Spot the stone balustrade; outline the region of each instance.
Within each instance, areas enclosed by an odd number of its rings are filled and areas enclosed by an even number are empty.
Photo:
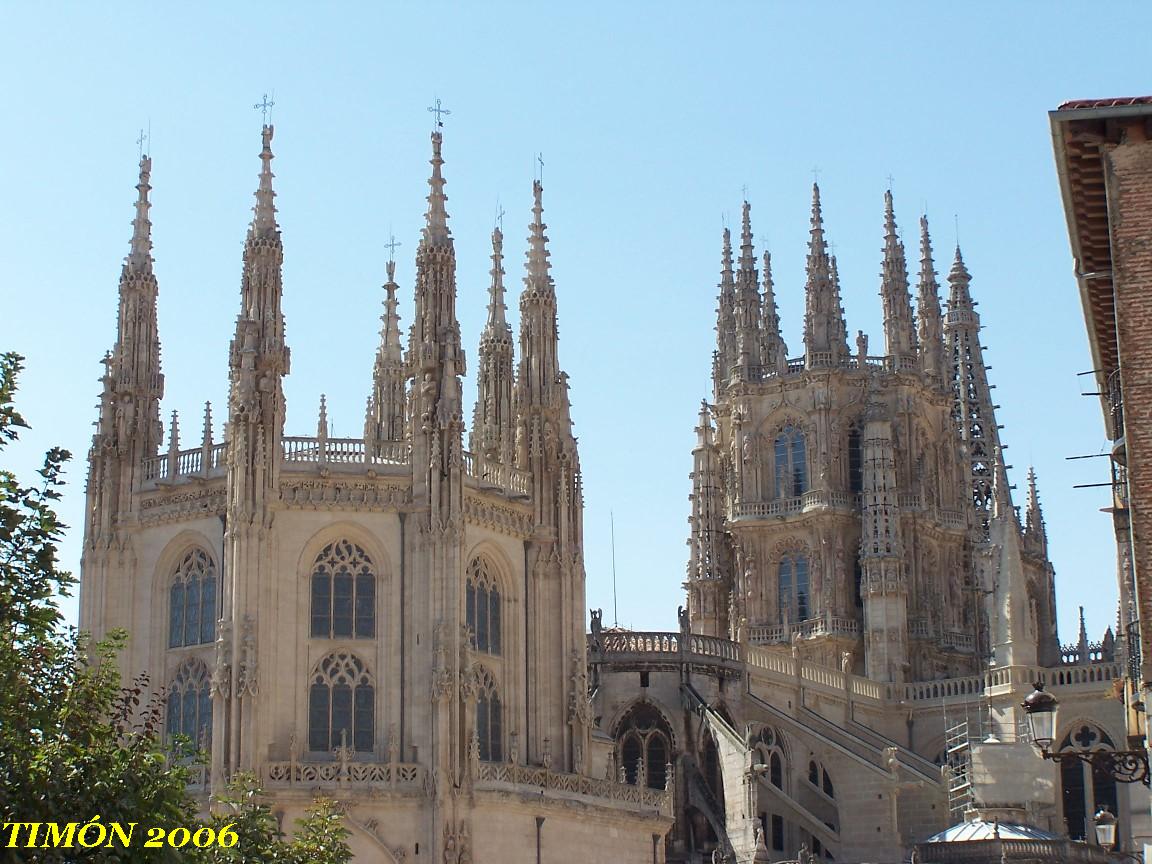
[[[548,791],[579,795],[632,804],[646,808],[653,808],[664,813],[671,813],[672,792],[576,774],[563,773],[541,767],[516,765],[508,763],[495,763],[479,762],[475,770],[477,788],[507,785],[533,788],[535,792]]]
[[[350,761],[308,762],[291,761],[266,763],[263,773],[267,788],[301,786],[311,789],[317,786],[354,787],[371,787],[383,790],[392,789],[404,792],[425,792],[426,772],[423,766],[410,763],[387,763]]]
[[[220,443],[205,448],[203,446],[176,452],[175,466],[170,465],[170,453],[147,458],[143,462],[144,481],[170,480],[180,477],[222,475],[226,469],[226,444]]]

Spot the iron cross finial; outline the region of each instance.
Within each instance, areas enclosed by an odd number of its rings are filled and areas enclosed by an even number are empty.
[[[135,142],[138,144],[138,158],[142,159],[144,151],[144,144],[148,139],[149,136],[145,133],[144,129],[141,129],[138,137]]]
[[[389,250],[389,261],[394,263],[394,253],[396,248],[403,244],[395,239],[394,235],[390,234],[389,242],[382,245]]]
[[[742,197],[745,202],[748,200],[748,187],[749,189],[747,182],[741,186],[742,192]]]
[[[811,169],[813,174],[814,182],[818,183],[820,173],[823,171],[820,167],[816,166]]]
[[[892,191],[893,186],[894,182],[893,174],[889,173],[886,178],[888,183],[888,191]]]
[[[262,101],[253,105],[253,109],[258,109],[262,111],[262,119],[263,125],[267,126],[273,105],[275,105],[273,93],[271,100],[268,93],[264,93],[262,99]]]
[[[448,109],[443,109],[441,101],[438,97],[434,103],[434,105],[427,108],[429,112],[434,113],[436,121],[436,128],[443,128],[443,122],[442,115],[448,115],[452,112]]]
[[[536,179],[542,183],[542,178],[544,166],[544,161],[542,157],[542,153],[537,153],[535,157],[534,174],[537,174]]]
[[[498,198],[497,202],[496,223],[497,226],[502,233],[503,227],[503,218],[505,214],[505,211]]]

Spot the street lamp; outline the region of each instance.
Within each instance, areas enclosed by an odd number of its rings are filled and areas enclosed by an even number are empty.
[[[1094,816],[1096,837],[1099,845],[1113,856],[1119,857],[1138,862],[1143,860],[1141,856],[1135,853],[1114,851],[1117,837],[1117,817],[1109,811],[1107,804]]]
[[[1146,750],[1115,751],[1103,748],[1092,750],[1069,750],[1059,753],[1051,752],[1055,737],[1058,702],[1054,696],[1044,691],[1043,682],[1036,682],[1034,691],[1023,701],[1022,706],[1027,716],[1033,743],[1039,748],[1041,758],[1059,763],[1067,761],[1081,761],[1117,781],[1126,783],[1141,782],[1146,786],[1150,786],[1148,754]]]

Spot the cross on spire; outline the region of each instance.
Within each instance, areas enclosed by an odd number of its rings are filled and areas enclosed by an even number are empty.
[[[818,183],[819,175],[822,171],[821,167],[815,166],[811,170],[813,175],[814,181]]]
[[[748,187],[749,189],[747,182],[741,186],[742,194],[742,199],[747,202],[748,194]]]
[[[443,109],[441,101],[438,97],[434,102],[434,105],[427,108],[429,112],[434,113],[436,120],[436,128],[443,128],[443,122],[442,115],[447,115],[452,112],[448,109]]]
[[[505,214],[505,211],[498,198],[497,202],[496,217],[495,219],[496,225],[502,232],[503,224],[503,218]]]
[[[891,191],[894,183],[894,177],[890,172],[886,177],[888,185],[888,190]]]
[[[145,133],[144,129],[141,129],[138,137],[135,142],[138,144],[138,158],[143,158],[144,144],[148,139],[149,136]]]
[[[394,235],[390,234],[389,242],[382,245],[389,250],[389,261],[394,263],[394,253],[396,248],[403,244],[395,239]]]
[[[542,157],[542,153],[537,153],[535,157],[534,174],[536,179],[540,182],[542,182],[542,178],[544,165],[544,161]]]
[[[262,111],[262,120],[264,126],[268,125],[268,121],[270,116],[272,107],[275,105],[274,96],[270,99],[269,94],[265,93],[262,98],[262,101],[253,105],[253,109],[258,109]]]

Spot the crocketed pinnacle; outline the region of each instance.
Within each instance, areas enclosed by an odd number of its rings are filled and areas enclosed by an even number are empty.
[[[883,253],[881,295],[883,303],[886,354],[891,357],[904,357],[914,354],[917,340],[913,319],[904,246],[898,236],[891,189],[885,192],[885,237]]]
[[[949,313],[960,311],[972,311],[974,306],[970,292],[971,277],[963,259],[960,247],[957,244],[954,260],[948,278],[950,286],[949,307]]]
[[[533,208],[533,218],[530,225],[529,246],[527,257],[527,274],[524,281],[528,288],[540,291],[552,291],[553,287],[550,271],[550,253],[547,247],[548,238],[544,231],[547,227],[542,218],[542,183],[537,179],[533,184],[534,203]]]
[[[762,361],[769,370],[782,373],[786,370],[787,358],[787,348],[781,335],[779,311],[774,293],[774,284],[772,274],[770,252],[765,251],[763,257],[762,281],[763,289],[763,336]]]
[[[944,368],[943,339],[943,326],[938,284],[935,271],[927,216],[922,216],[920,220],[920,247],[921,253],[917,303],[918,307],[919,347],[922,371],[931,376],[939,376]]]
[[[396,293],[398,286],[395,280],[395,262],[391,260],[386,263],[387,281],[384,287],[386,294],[384,303],[385,311],[382,317],[381,343],[384,359],[396,363],[400,363],[402,359],[402,350],[399,325],[398,304]]]
[[[1026,528],[1029,535],[1042,535],[1044,531],[1044,521],[1037,488],[1037,480],[1034,468],[1030,466],[1027,477],[1026,516]]]
[[[838,283],[833,276],[824,230],[819,186],[814,182],[813,191],[809,252],[807,257],[806,306],[804,337],[806,364],[810,367],[817,365],[836,365],[848,352],[846,331]]]
[[[262,129],[262,150],[260,155],[261,165],[258,188],[255,194],[256,204],[253,209],[254,214],[249,236],[264,237],[275,234],[278,230],[274,200],[276,194],[273,189],[273,173],[270,165],[274,157],[271,148],[274,131],[273,125],[264,125]]]
[[[489,292],[490,296],[486,329],[495,335],[511,334],[506,318],[505,288],[503,280],[505,272],[502,265],[503,259],[502,246],[503,238],[502,231],[498,228],[494,228],[492,235],[492,257],[491,282]]]
[[[135,206],[135,216],[133,220],[133,233],[130,245],[130,253],[126,260],[126,268],[130,273],[152,273],[152,263],[151,223],[149,218],[150,204],[148,195],[151,189],[150,182],[151,160],[149,156],[142,154],[139,165],[138,197]]]
[[[759,292],[750,216],[750,203],[744,200],[742,216],[742,229],[740,262],[736,279],[734,311],[736,334],[736,352],[735,359],[741,368],[741,376],[749,377],[762,364],[761,353],[763,339],[761,297]]]
[[[423,231],[423,242],[431,245],[435,245],[449,242],[450,234],[447,226],[446,197],[444,191],[445,181],[442,174],[443,159],[441,150],[442,146],[442,133],[435,131],[431,136],[433,152],[431,161],[432,171],[429,181],[430,192],[427,198],[428,208],[426,215],[426,225]]]

